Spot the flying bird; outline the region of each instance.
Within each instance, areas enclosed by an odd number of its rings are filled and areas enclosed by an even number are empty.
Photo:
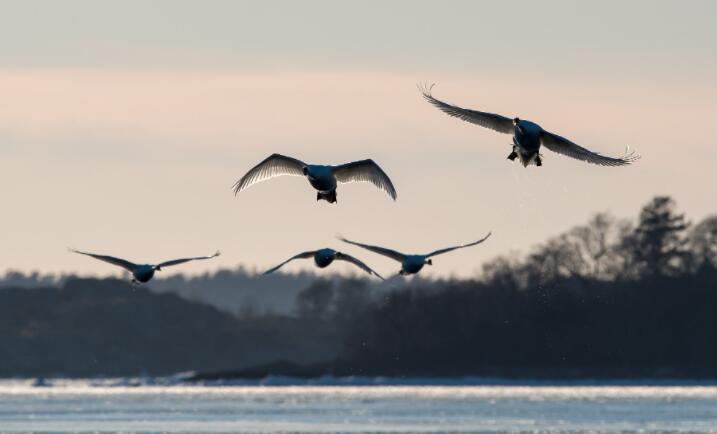
[[[341,260],[349,262],[357,266],[368,273],[384,280],[384,278],[361,261],[350,255],[329,248],[325,248],[314,251],[307,251],[296,255],[290,258],[278,265],[266,271],[264,274],[270,274],[277,270],[290,261],[297,259],[304,259],[313,257],[315,264],[320,268],[324,268],[330,265],[335,260]]]
[[[427,254],[406,254],[387,248],[359,243],[340,237],[338,238],[347,243],[361,247],[371,251],[388,257],[401,263],[401,269],[398,275],[408,275],[417,273],[426,265],[433,265],[431,257],[452,251],[458,249],[473,246],[482,243],[491,236],[490,231],[485,237],[477,241],[466,244],[440,249]]]
[[[582,147],[568,139],[545,130],[536,123],[516,117],[511,119],[502,115],[463,108],[446,103],[433,97],[431,93],[432,86],[428,87],[418,86],[424,98],[437,108],[450,116],[502,133],[513,135],[512,151],[507,158],[512,161],[519,157],[522,164],[526,167],[532,163],[542,166],[542,157],[539,152],[541,145],[554,152],[593,164],[604,166],[621,166],[630,164],[640,158],[634,151],[617,158],[604,156]]]
[[[94,254],[72,249],[69,251],[88,256],[123,268],[131,273],[133,277],[131,282],[134,286],[140,283],[145,283],[153,278],[155,271],[161,271],[163,267],[172,266],[195,260],[199,260],[210,259],[220,255],[219,250],[213,254],[214,255],[170,260],[155,265],[147,264],[136,264],[123,259],[105,255]]]
[[[324,200],[330,203],[337,203],[336,183],[363,182],[369,182],[386,192],[395,201],[397,194],[392,182],[383,170],[371,159],[362,160],[336,166],[307,164],[297,159],[279,154],[273,154],[247,172],[234,186],[235,195],[244,189],[256,183],[282,175],[303,176],[307,178],[309,182],[317,191],[317,201]]]

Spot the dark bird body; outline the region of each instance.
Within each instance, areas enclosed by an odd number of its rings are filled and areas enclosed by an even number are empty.
[[[336,191],[337,185],[337,181],[333,173],[332,166],[318,165],[307,165],[304,169],[304,174],[308,179],[312,187],[317,190],[317,200],[325,200],[330,203],[337,203],[337,198]]]
[[[156,268],[149,264],[140,264],[135,267],[133,271],[131,271],[133,278],[136,282],[143,283],[147,282],[153,278],[156,270],[160,270],[160,268]]]
[[[519,121],[514,131],[513,142],[514,143],[513,152],[517,153],[525,167],[534,159],[537,165],[541,165],[541,162],[539,154],[541,143],[541,138],[540,134],[541,128],[535,123],[528,121]]]
[[[315,252],[314,257],[314,261],[316,266],[320,268],[325,268],[331,264],[336,258],[337,253],[334,249],[325,248],[319,250]]]

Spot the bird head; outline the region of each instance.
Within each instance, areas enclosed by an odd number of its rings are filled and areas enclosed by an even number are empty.
[[[429,265],[433,265],[432,260],[433,259],[427,259],[425,262],[425,264]]]
[[[516,127],[519,124],[520,120],[518,117],[516,117],[513,119],[513,123]]]

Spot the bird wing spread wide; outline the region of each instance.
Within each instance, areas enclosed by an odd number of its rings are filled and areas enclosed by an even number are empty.
[[[425,99],[437,108],[450,116],[456,117],[465,121],[485,127],[501,133],[514,134],[514,128],[513,120],[502,115],[463,108],[446,103],[433,97],[431,93],[431,88],[419,87]]]
[[[473,246],[481,243],[485,241],[489,236],[490,238],[491,233],[488,233],[485,237],[477,241],[471,243],[450,247],[437,250],[430,253],[426,255],[427,258],[445,253],[458,249]]]
[[[268,274],[272,273],[280,268],[284,265],[293,260],[298,259],[309,258],[315,255],[316,251],[307,251],[298,254],[290,258],[276,266],[264,272],[265,275]]]
[[[210,259],[216,257],[220,255],[220,251],[216,251],[213,255],[187,258],[177,259],[166,261],[156,265],[157,268],[165,267],[170,266],[176,265],[191,261],[197,260],[201,260]]]
[[[541,132],[541,144],[552,151],[563,155],[594,164],[604,166],[621,166],[630,164],[640,158],[634,151],[630,153],[626,152],[624,156],[616,158],[604,156],[586,149],[563,137],[546,131]]]
[[[397,194],[395,189],[390,179],[382,169],[372,159],[367,159],[349,163],[334,167],[333,170],[335,176],[338,181],[343,183],[356,182],[369,182],[383,190],[394,200],[396,200]]]
[[[102,255],[84,252],[77,250],[71,249],[71,251],[80,254],[89,256],[94,258],[114,265],[119,266],[131,272],[136,268],[136,264],[129,261],[123,259],[105,255]]]
[[[354,242],[341,237],[339,239],[347,243],[355,245],[364,248],[368,250],[391,258],[402,263],[406,256],[406,255],[391,249]]]
[[[307,165],[298,159],[278,154],[272,154],[250,170],[238,181],[234,185],[234,193],[236,194],[240,191],[256,183],[282,175],[303,176],[303,168]]]

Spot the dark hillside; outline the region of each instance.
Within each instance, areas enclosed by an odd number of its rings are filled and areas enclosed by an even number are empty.
[[[321,325],[303,322],[299,328],[291,318],[275,318],[268,322],[260,318],[243,321],[207,305],[190,302],[174,294],[154,294],[142,288],[135,288],[118,280],[69,280],[62,288],[0,289],[0,376],[37,376],[60,375],[74,376],[168,374],[189,370],[220,370],[252,365],[279,359],[286,359],[298,362],[313,362],[316,357],[332,357],[325,353],[326,342],[331,342],[332,336],[314,336],[314,332],[323,333]],[[322,342],[321,348],[312,348],[312,342]]]

